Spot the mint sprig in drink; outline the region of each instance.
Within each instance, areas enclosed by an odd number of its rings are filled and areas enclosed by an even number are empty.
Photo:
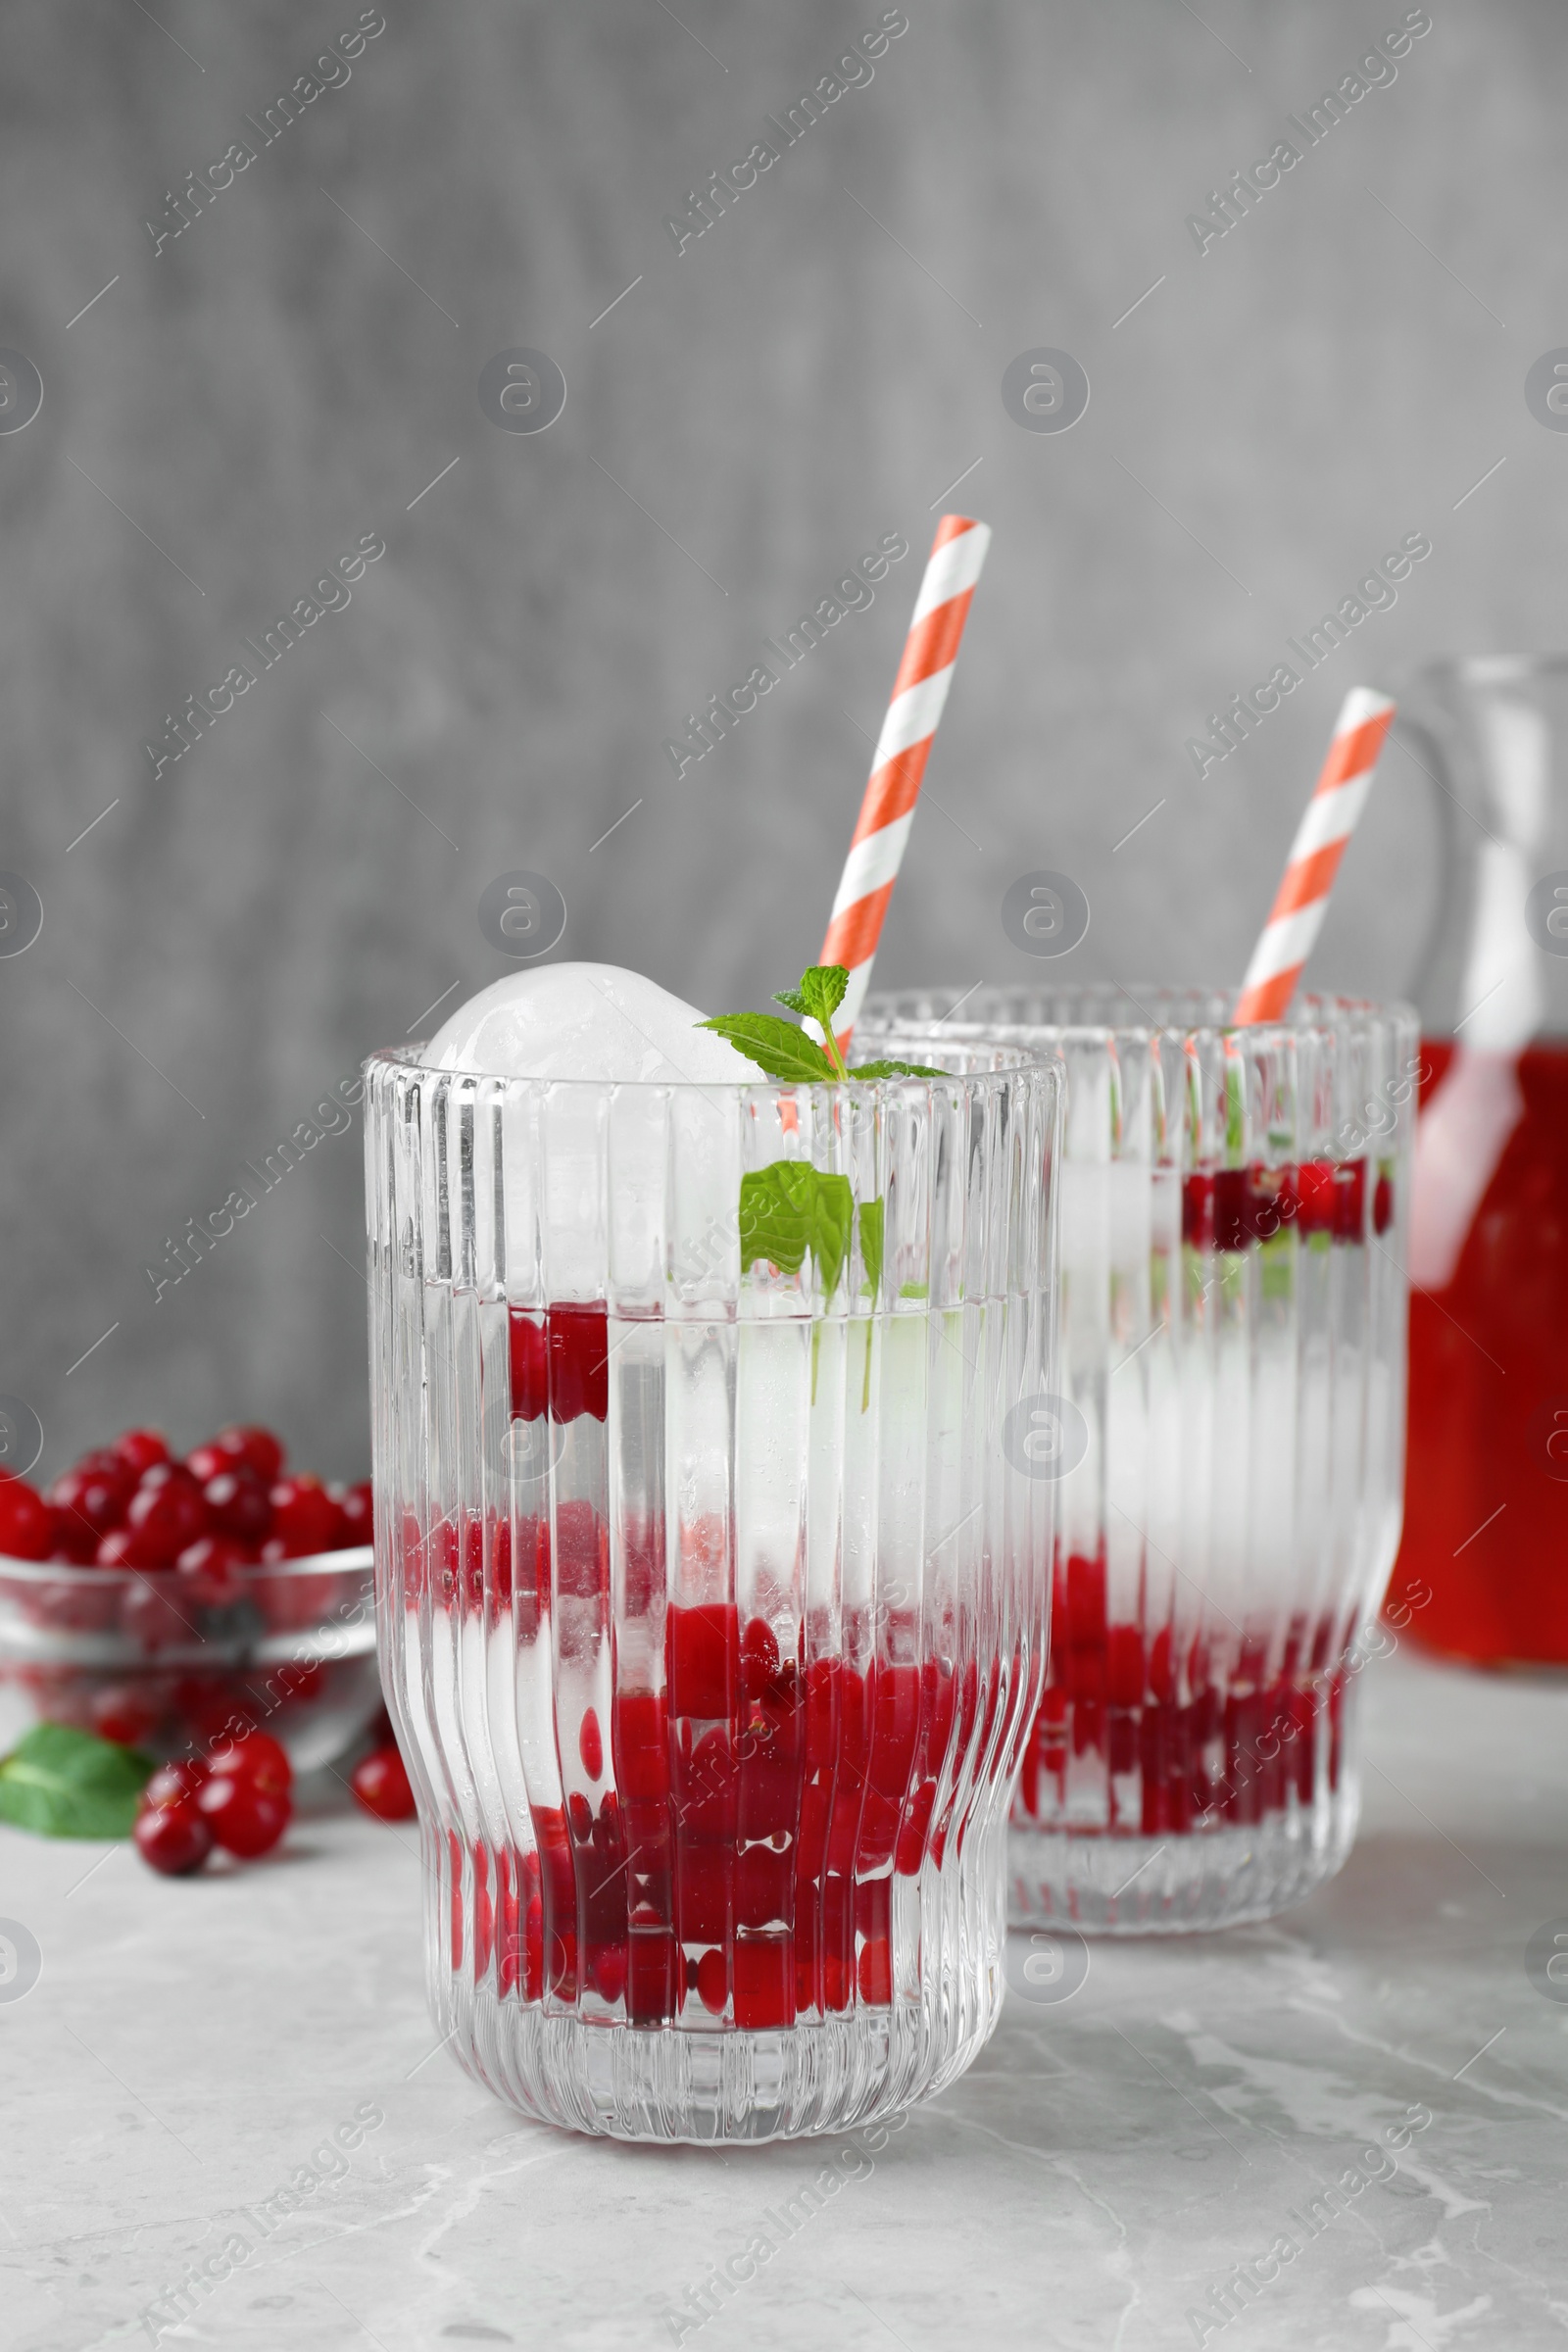
[[[1048,1303],[1057,1073],[1019,1050],[919,1044],[918,1068],[844,1073],[791,1023],[773,1048],[817,1058],[775,1080],[648,981],[605,967],[562,964],[506,979],[456,1015],[433,1044],[373,1058],[367,1104],[379,1587],[383,1670],[420,1809],[431,2007],[464,2065],[532,2116],[628,2138],[754,2139],[850,2125],[936,2089],[972,2059],[999,2013],[1004,1815],[1041,1686],[1051,1489],[1012,1466],[1002,1439],[1007,1415],[1052,1386]]]

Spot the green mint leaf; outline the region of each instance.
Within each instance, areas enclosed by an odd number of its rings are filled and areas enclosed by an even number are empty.
[[[819,1172],[808,1160],[779,1160],[742,1177],[738,1218],[743,1271],[762,1259],[792,1274],[800,1271],[808,1249],[813,1254],[825,1297],[831,1298],[840,1277],[848,1250],[853,1212],[853,1193],[847,1177]]]
[[[760,1258],[791,1274],[799,1271],[810,1243],[811,1209],[816,1174],[809,1162],[796,1160],[782,1160],[742,1176],[738,1219],[743,1272]]]
[[[1245,1103],[1243,1071],[1239,1061],[1233,1059],[1228,1062],[1226,1070],[1226,1148],[1228,1165],[1242,1164],[1245,1140]]]
[[[815,1020],[821,1029],[825,1052],[835,1077],[842,1078],[846,1073],[843,1055],[833,1032],[833,1018],[847,992],[849,976],[846,966],[811,966],[804,973],[800,989],[775,992],[774,1000],[807,1020]]]
[[[880,1290],[884,1248],[885,1204],[881,1198],[861,1204],[859,1212],[859,1234],[862,1258],[872,1298],[874,1303]]]
[[[772,1014],[744,1013],[716,1016],[698,1025],[720,1034],[760,1067],[766,1077],[786,1083],[832,1083],[836,1074],[825,1053],[804,1031]]]
[[[831,1028],[833,1016],[842,1003],[848,988],[849,972],[845,966],[812,966],[803,974],[799,995],[800,1003],[794,1007],[807,1016],[816,1019],[825,1032]]]
[[[904,1061],[883,1059],[857,1065],[848,1071],[849,1078],[871,1080],[905,1075],[925,1078],[945,1078],[953,1073],[924,1065],[915,1065]]]
[[[114,1840],[130,1836],[140,1795],[154,1768],[152,1760],[136,1749],[111,1742],[63,1725],[43,1723],[35,1726],[0,1764],[0,1819],[41,1835]]]
[[[817,1171],[812,1211],[812,1247],[825,1298],[830,1298],[836,1289],[849,1249],[854,1208],[852,1188],[849,1177]]]

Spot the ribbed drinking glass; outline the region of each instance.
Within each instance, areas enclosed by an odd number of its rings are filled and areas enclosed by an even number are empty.
[[[402,1049],[368,1064],[368,1177],[378,1605],[385,1687],[417,1798],[425,1866],[426,1963],[434,2021],[467,2070],[533,2117],[629,2139],[758,2140],[860,2122],[938,2088],[972,2060],[999,2014],[1007,1806],[1041,1691],[1054,1491],[1015,1444],[1020,1416],[1053,1383],[1054,1172],[1061,1075],[1020,1048],[923,1040],[917,1058],[952,1074],[826,1087],[556,1083],[441,1073]]]
[[[1413,1013],[1339,999],[1304,997],[1287,1022],[1230,1030],[1227,995],[1109,987],[987,989],[963,1000],[954,1034],[979,1042],[1033,1041],[1065,1061],[1067,1098],[1061,1164],[1061,1364],[1052,1646],[1046,1688],[1014,1807],[1009,1866],[1011,1918],[1109,1933],[1213,1927],[1267,1915],[1299,1898],[1343,1865],[1359,1813],[1357,1673],[1398,1544],[1404,1455],[1409,1163],[1418,1063]],[[940,1014],[952,991],[872,999],[858,1031],[862,1049]]]

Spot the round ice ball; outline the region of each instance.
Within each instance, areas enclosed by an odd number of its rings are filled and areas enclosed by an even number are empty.
[[[762,1072],[725,1040],[697,1026],[706,1016],[639,973],[602,963],[561,962],[509,973],[452,1013],[428,1049],[428,1062],[439,1069],[533,1079],[662,1083],[760,1083]]]

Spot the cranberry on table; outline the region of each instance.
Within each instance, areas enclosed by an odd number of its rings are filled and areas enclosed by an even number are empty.
[[[170,1459],[170,1448],[161,1432],[133,1429],[122,1433],[110,1449],[139,1477],[147,1470]]]
[[[290,1760],[281,1743],[265,1732],[254,1731],[217,1743],[206,1760],[206,1775],[243,1780],[268,1794],[286,1797],[291,1789],[293,1775]]]
[[[273,1511],[268,1487],[254,1471],[234,1466],[231,1459],[205,1480],[202,1493],[213,1527],[246,1544],[260,1545],[272,1533]],[[189,1466],[197,1459],[193,1454]]]
[[[188,1875],[200,1869],[212,1851],[215,1840],[213,1829],[194,1797],[187,1796],[178,1801],[147,1807],[138,1815],[133,1832],[134,1842],[143,1859],[163,1875]]]
[[[194,1799],[210,1778],[207,1764],[198,1758],[190,1757],[163,1764],[153,1773],[142,1794],[141,1805],[143,1810],[164,1806],[176,1805],[187,1799]]]
[[[271,1486],[272,1534],[263,1550],[267,1561],[309,1556],[339,1547],[340,1515],[338,1506],[319,1480],[307,1472],[278,1480]]]
[[[363,1809],[373,1818],[387,1823],[410,1819],[415,1811],[415,1801],[402,1756],[395,1744],[374,1749],[360,1762],[351,1778],[352,1792]]]
[[[41,1559],[47,1556],[56,1541],[56,1521],[52,1509],[25,1480],[0,1475],[0,1553],[23,1559]]]
[[[209,1778],[195,1800],[216,1843],[237,1858],[251,1860],[270,1850],[281,1837],[291,1817],[291,1800],[287,1793],[278,1794],[252,1780],[227,1773],[215,1773]]]

